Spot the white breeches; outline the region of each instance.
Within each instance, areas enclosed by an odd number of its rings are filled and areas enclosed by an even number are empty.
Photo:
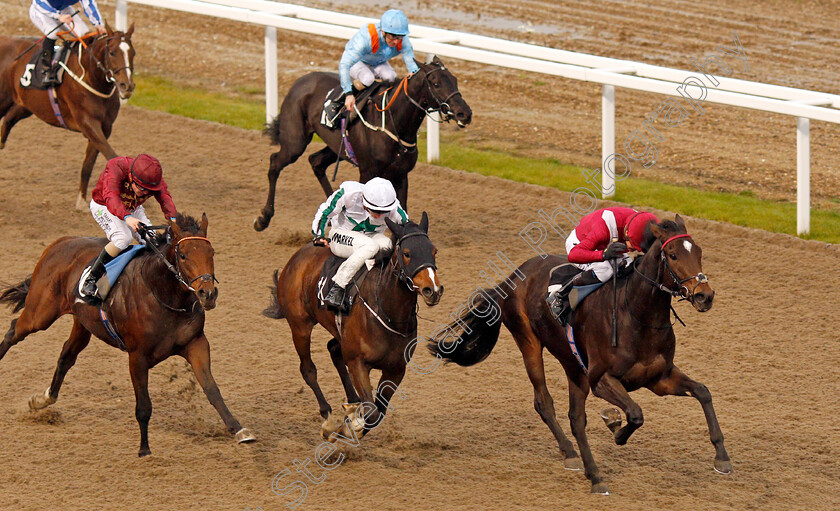
[[[105,233],[107,238],[120,250],[126,249],[131,243],[134,238],[142,244],[143,242],[139,237],[128,225],[125,221],[110,213],[105,205],[99,204],[92,200],[90,201],[90,209],[94,218]],[[131,212],[131,216],[136,218],[146,225],[151,225],[151,221],[147,217],[143,206],[141,205]]]
[[[379,233],[370,235],[360,232],[337,228],[332,228],[330,234],[330,241],[329,245],[334,255],[347,258],[340,266],[332,280],[343,289],[348,285],[357,271],[364,265],[366,261],[374,259],[382,251],[388,250],[392,247],[391,240],[387,235]]]
[[[395,80],[397,76],[396,72],[388,62],[373,67],[361,61],[353,65],[349,71],[350,76],[352,80],[359,79],[366,87],[371,85],[377,78],[387,81],[391,81]]]
[[[57,18],[54,18],[52,14],[45,11],[40,8],[33,2],[30,7],[30,18],[34,24],[42,33],[46,34],[53,30],[47,37],[53,40],[58,39],[58,32],[73,29],[77,37],[87,33],[89,29],[87,25],[82,19],[79,14],[73,15],[73,26],[63,25],[60,29],[53,31],[56,26],[60,24]],[[61,10],[61,14],[72,15],[75,11],[73,5]]]

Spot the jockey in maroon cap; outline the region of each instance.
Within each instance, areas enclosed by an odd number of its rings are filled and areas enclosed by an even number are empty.
[[[118,157],[109,161],[99,178],[92,194],[90,209],[94,218],[104,231],[109,241],[93,264],[80,289],[80,294],[85,301],[93,305],[98,305],[101,301],[97,294],[97,281],[105,274],[105,265],[130,245],[133,238],[143,243],[137,234],[139,224],[152,225],[146,214],[143,204],[149,197],[155,197],[166,217],[175,220],[176,209],[162,176],[162,170],[159,160],[146,154],[140,154],[136,158],[126,157]]]
[[[567,314],[569,309],[567,298],[573,287],[589,285],[606,282],[614,273],[612,261],[617,259],[619,264],[629,264],[630,258],[627,254],[628,250],[644,252],[649,248],[645,243],[645,233],[649,222],[658,222],[657,217],[651,213],[638,211],[628,207],[613,207],[594,211],[581,219],[578,225],[569,235],[566,240],[566,248],[569,262],[584,271],[562,285],[549,285],[548,290],[549,294],[547,301],[553,314],[562,322]]]

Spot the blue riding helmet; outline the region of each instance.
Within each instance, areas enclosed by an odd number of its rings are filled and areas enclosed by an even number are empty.
[[[384,13],[381,18],[380,27],[383,32],[401,36],[405,36],[409,35],[408,22],[406,15],[401,10],[391,9]]]

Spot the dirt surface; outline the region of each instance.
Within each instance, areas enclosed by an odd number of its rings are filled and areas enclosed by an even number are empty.
[[[505,330],[491,358],[474,368],[443,367],[428,375],[409,373],[401,386],[406,398],[340,467],[325,474],[309,465],[320,484],[309,483],[302,509],[549,509],[838,509],[840,431],[834,418],[840,403],[834,384],[840,377],[840,352],[834,312],[840,304],[835,273],[840,253],[837,247],[688,217],[688,228],[704,251],[704,268],[717,292],[714,309],[701,315],[682,302],[676,308],[688,326],[677,328],[677,364],[710,388],[735,472],[727,477],[712,472],[713,451],[699,404],[692,399],[659,398],[644,390],[633,394],[647,420],[626,446],[616,446],[597,414],[605,402],[589,399],[589,442],[613,495],[593,497],[582,473],[565,471],[552,436],[533,409],[533,393],[516,346]],[[71,322],[65,318],[12,349],[0,363],[0,509],[281,509],[297,495],[277,496],[271,482],[283,469],[292,471],[282,484],[301,478],[293,462],[314,459],[320,421],[314,396],[302,380],[286,322],[262,318],[272,272],[291,256],[323,197],[304,159],[282,173],[275,223],[264,233],[255,233],[250,224],[264,201],[269,146],[257,133],[128,107],[120,114],[111,141],[120,153],[150,152],[161,158],[179,210],[194,215],[208,213],[220,287],[219,307],[208,313],[207,334],[212,346],[214,374],[233,413],[260,438],[258,444],[236,446],[180,358],[166,361],[151,372],[150,391],[155,406],[150,429],[152,457],[136,458],[139,441],[126,355],[94,340],[68,375],[57,404],[34,415],[26,407],[29,395],[46,389]],[[605,3],[597,17],[580,3],[553,10],[535,1],[500,10],[501,3],[460,2],[457,9],[501,17],[527,16],[565,31],[541,36],[594,53],[600,43],[625,54],[598,53],[678,66],[680,56],[708,54],[737,27],[754,66],[768,74],[752,77],[835,92],[827,70],[836,68],[830,4],[758,2],[735,13],[722,2],[705,4],[702,17],[690,3],[660,2],[623,10]],[[421,307],[420,334],[429,335],[484,280],[478,276],[499,249],[518,264],[535,254],[517,234],[543,210],[569,200],[562,192],[420,164],[411,175],[411,214],[428,211],[445,295],[437,308]],[[0,281],[14,284],[30,274],[43,248],[63,234],[101,235],[88,213],[71,212],[83,145],[80,137],[29,119],[16,127],[0,157]],[[462,87],[476,111],[476,122],[463,136],[522,151],[597,160],[600,143],[597,87],[590,85],[544,86],[548,95],[519,96],[507,113],[533,111],[545,100],[552,104],[545,118],[516,121],[506,117],[496,91],[537,80],[459,63]],[[671,179],[720,187],[723,179],[767,177],[766,193],[793,193],[781,172],[794,172],[793,120],[743,110],[710,108],[705,116],[674,131],[667,170]],[[138,67],[229,90],[262,82],[262,74],[243,63],[262,54],[258,29],[131,7],[146,29],[137,33]],[[338,46],[289,38],[287,81],[308,69],[300,55],[326,63]],[[314,358],[327,399],[337,408],[344,396],[325,347],[327,333],[316,329]],[[831,176],[827,155],[836,154],[835,128],[815,123],[814,167]],[[566,435],[567,388],[560,365],[547,357],[549,388]],[[622,126],[635,126],[659,99],[648,96],[633,104],[618,93]],[[220,40],[184,50],[180,36],[211,30]],[[175,67],[189,59],[159,57],[200,51],[208,58],[193,68]],[[3,4],[7,27],[29,29],[25,19]],[[789,42],[801,40],[824,46],[794,52]],[[592,88],[591,98],[570,103],[583,88]],[[625,43],[611,42],[606,33],[627,33]],[[531,148],[545,129],[546,150]],[[766,143],[767,133],[776,133],[788,143]],[[342,167],[338,181],[356,177],[349,167]],[[429,365],[431,356],[419,350],[417,364]],[[0,326],[16,316],[1,309]],[[537,38],[514,29],[498,33]],[[558,131],[547,118],[566,119]],[[562,241],[555,235],[548,241],[559,251]],[[449,28],[479,30],[453,21]]]

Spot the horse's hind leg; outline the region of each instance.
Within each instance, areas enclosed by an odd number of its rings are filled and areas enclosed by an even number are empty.
[[[334,338],[328,342],[327,347],[334,365],[339,374],[343,386],[345,391],[348,403],[354,403],[359,402],[360,399],[353,386],[342,354],[340,344],[338,340]]]
[[[383,369],[381,377],[377,386],[377,390],[375,400],[375,404],[380,414],[374,423],[366,423],[365,434],[370,430],[378,426],[381,422],[388,410],[394,409],[390,405],[390,401],[394,394],[398,389],[405,374],[405,366],[400,367]],[[406,397],[404,393],[400,391],[399,394],[402,399]]]
[[[99,151],[96,146],[92,141],[89,140],[85,151],[85,156],[80,174],[79,192],[75,206],[77,210],[82,210],[87,209],[86,194],[90,179]]]
[[[705,385],[690,378],[683,373],[678,368],[674,367],[667,378],[661,379],[649,388],[659,396],[668,395],[684,396],[689,395],[697,399],[701,403],[706,419],[710,435],[710,439],[714,446],[716,451],[714,466],[716,471],[723,474],[731,474],[732,466],[728,454],[724,446],[724,440],[712,402],[711,394]]]
[[[13,105],[5,114],[0,125],[0,149],[4,148],[10,132],[14,125],[21,120],[26,118],[32,115],[32,112],[25,108],[18,105]]]
[[[10,348],[16,345],[32,333],[49,328],[61,314],[55,305],[54,300],[48,304],[44,303],[38,304],[42,307],[37,307],[33,306],[24,308],[20,316],[12,321],[9,329],[0,345],[0,361],[3,358]],[[51,304],[53,308],[46,308],[50,306]]]
[[[327,170],[329,166],[335,163],[338,159],[338,155],[327,146],[309,156],[309,161],[315,175],[321,185],[323,190],[328,197],[334,192],[327,177]]]
[[[138,352],[129,353],[129,364],[130,374],[135,393],[136,406],[135,410],[135,414],[140,430],[141,441],[138,456],[141,457],[151,454],[148,441],[148,426],[152,412],[152,405],[148,390],[148,374],[150,365],[144,355]]]
[[[565,459],[565,468],[569,470],[581,470],[582,463],[573,445],[563,432],[561,427],[556,418],[553,400],[546,386],[546,381],[542,346],[539,340],[534,336],[520,330],[529,326],[519,325],[519,332],[514,332],[514,337],[523,356],[526,371],[534,389],[534,406],[544,423],[548,426],[554,436]],[[514,325],[509,325],[512,332],[515,330]]]
[[[254,220],[254,226],[255,230],[260,231],[264,230],[270,223],[271,219],[274,215],[274,206],[277,180],[283,168],[293,163],[302,155],[311,139],[311,134],[307,137],[303,136],[297,137],[293,140],[289,141],[283,140],[280,150],[272,154],[270,158],[270,166],[268,174],[269,184],[269,189],[266,204],[261,212],[261,216]],[[302,119],[301,124],[299,129],[304,129]]]
[[[300,324],[292,324],[290,321],[294,345],[300,360],[300,371],[303,378],[307,384],[311,388],[315,395],[319,405],[319,413],[323,419],[327,419],[332,410],[325,398],[321,390],[317,380],[317,369],[311,357],[311,333],[314,325],[308,322]]]
[[[32,411],[42,409],[56,402],[62,384],[68,370],[75,364],[78,354],[88,346],[92,334],[85,328],[82,325],[78,319],[74,318],[74,323],[69,338],[65,343],[61,352],[51,385],[43,394],[36,394],[30,397],[29,402],[29,406]]]
[[[620,419],[615,422],[612,418],[604,417],[614,435],[616,445],[625,445],[632,433],[644,424],[643,412],[637,403],[631,398],[623,386],[616,378],[605,373],[598,381],[596,385],[593,389],[593,394],[621,408],[627,416],[627,425],[620,427]]]
[[[233,433],[238,443],[244,443],[257,440],[252,433],[241,425],[228,409],[224,401],[213,376],[211,372],[209,344],[204,334],[188,344],[181,354],[189,362],[198,381],[209,401],[218,412],[229,432]]]

